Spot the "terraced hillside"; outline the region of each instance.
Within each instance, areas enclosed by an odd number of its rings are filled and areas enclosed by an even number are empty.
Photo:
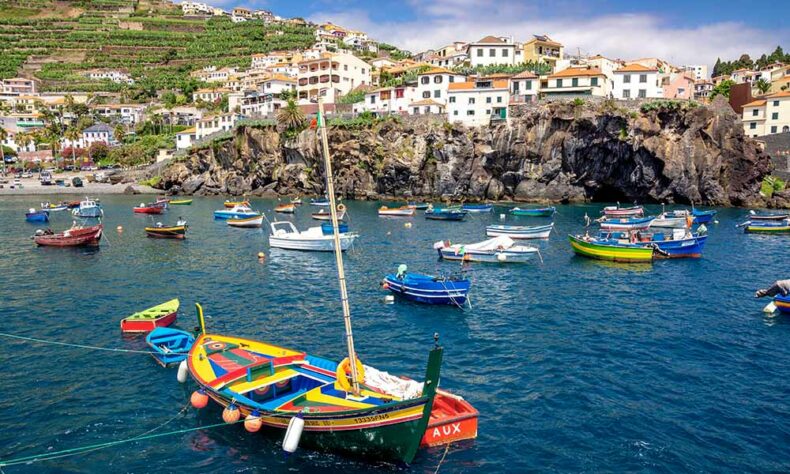
[[[226,66],[249,66],[251,54],[308,47],[313,44],[314,32],[311,27],[285,24],[268,26],[259,20],[233,24],[227,17],[203,18],[184,18],[179,8],[167,0],[79,0],[73,1],[33,0],[0,0],[0,79],[21,75],[41,79],[43,91],[76,92],[125,92],[152,95],[158,90],[182,87],[190,72],[207,65]],[[97,68],[118,69],[129,73],[136,82],[133,87],[107,81],[95,81],[84,77],[85,71]]]

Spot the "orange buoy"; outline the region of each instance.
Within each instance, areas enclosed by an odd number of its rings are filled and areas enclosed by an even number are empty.
[[[222,416],[223,420],[227,423],[234,423],[239,421],[240,417],[240,413],[239,409],[235,406],[236,405],[232,403],[226,407],[223,411]]]
[[[245,418],[244,425],[245,428],[248,432],[253,433],[259,431],[262,426],[262,421],[260,417],[260,413],[258,410],[254,410],[250,415]]]
[[[204,389],[201,388],[191,394],[191,403],[193,407],[197,409],[201,409],[205,407],[208,402],[208,398],[209,398]]]

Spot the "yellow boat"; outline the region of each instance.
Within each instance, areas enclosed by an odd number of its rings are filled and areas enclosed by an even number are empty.
[[[193,201],[192,199],[183,199],[181,200],[172,200],[168,203],[171,205],[191,205]]]

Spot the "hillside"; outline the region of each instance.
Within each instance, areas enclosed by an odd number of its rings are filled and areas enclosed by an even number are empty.
[[[266,25],[258,20],[233,24],[227,17],[201,18],[184,18],[179,8],[166,0],[88,0],[66,1],[40,0],[0,0],[0,79],[20,75],[42,79],[42,92],[118,92],[125,90],[151,96],[157,90],[182,87],[192,71],[208,65],[249,67],[251,54],[311,46],[315,38],[312,27],[287,24]],[[136,82],[133,86],[88,79],[81,74],[95,68],[117,69],[129,73]]]

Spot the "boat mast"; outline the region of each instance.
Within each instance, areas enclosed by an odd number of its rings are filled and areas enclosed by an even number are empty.
[[[329,200],[334,242],[334,252],[336,261],[345,327],[347,348],[350,365],[352,392],[359,397],[360,391],[357,370],[357,358],[355,353],[351,320],[342,253],[338,229],[338,219],[336,207],[330,155],[328,143],[326,120],[323,103],[323,99],[319,97],[318,102],[318,127],[320,131],[324,160],[327,189],[326,189]]]

